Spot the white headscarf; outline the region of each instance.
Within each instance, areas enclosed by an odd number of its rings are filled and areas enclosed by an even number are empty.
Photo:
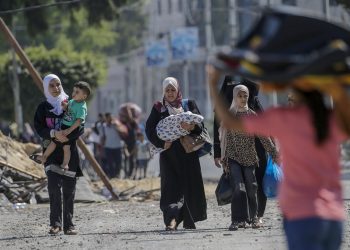
[[[63,113],[62,105],[61,104],[64,100],[68,99],[68,95],[64,92],[62,85],[60,85],[61,92],[59,96],[55,97],[52,96],[49,91],[49,84],[51,80],[56,79],[61,83],[61,82],[58,76],[54,74],[49,74],[44,77],[43,81],[44,93],[47,100],[53,107],[52,111],[51,109],[50,111],[57,115],[59,115]]]
[[[162,83],[163,87],[163,99],[164,105],[167,109],[170,115],[175,115],[184,112],[184,111],[181,104],[182,100],[182,94],[179,88],[179,85],[177,79],[173,77],[168,77],[164,79]],[[169,85],[170,85],[176,89],[177,91],[177,95],[175,101],[171,103],[169,102],[164,98],[166,89]]]
[[[240,107],[238,103],[238,96],[239,92],[243,92],[247,93],[247,94],[249,98],[249,90],[246,86],[242,85],[238,85],[233,88],[233,99],[229,110],[234,113],[236,113],[239,111],[246,111],[250,108],[248,108],[248,102],[244,107]]]
[[[243,92],[247,93],[249,98],[249,90],[246,86],[242,85],[237,85],[233,90],[233,98],[229,111],[235,114],[240,111],[240,112],[249,110],[248,103],[243,107],[240,107],[238,103],[238,96],[239,92]],[[221,152],[221,159],[224,160],[226,151],[227,143],[227,134],[228,132],[226,128],[225,128],[221,125],[219,128],[219,136]]]

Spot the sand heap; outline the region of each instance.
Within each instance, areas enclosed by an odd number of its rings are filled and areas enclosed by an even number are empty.
[[[35,144],[31,143],[21,143],[14,140],[4,135],[0,131],[0,166],[2,167],[6,166],[14,171],[32,176],[34,178],[42,178],[46,176],[42,165],[38,164],[31,160],[28,156],[34,152],[40,150],[40,145]]]

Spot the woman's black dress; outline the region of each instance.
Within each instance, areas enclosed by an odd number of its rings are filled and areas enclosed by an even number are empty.
[[[187,153],[184,150],[179,140],[175,140],[172,144],[170,148],[160,153],[161,196],[160,207],[163,213],[164,221],[165,225],[169,225],[170,221],[175,218],[178,225],[182,220],[184,228],[195,228],[195,222],[205,220],[207,217],[206,210],[207,208],[199,158],[197,152]],[[158,138],[156,131],[156,126],[161,119],[169,116],[169,112],[163,106],[159,101],[153,107],[151,113],[148,118],[146,124],[146,134],[150,142],[160,148],[164,148],[165,141]],[[194,100],[188,100],[188,106],[189,110],[194,113],[199,114],[199,111]],[[203,126],[196,126],[191,133],[200,134]]]

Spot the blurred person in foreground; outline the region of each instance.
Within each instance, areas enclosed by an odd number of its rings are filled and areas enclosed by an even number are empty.
[[[229,54],[218,55],[219,62],[212,61],[207,68],[210,91],[215,104],[217,113],[226,128],[277,138],[282,156],[284,178],[281,183],[278,198],[284,219],[283,223],[289,249],[302,250],[320,249],[327,250],[340,249],[343,230],[343,222],[346,217],[343,203],[339,160],[340,154],[340,143],[349,138],[350,132],[350,99],[345,86],[350,84],[350,66],[347,60],[350,53],[350,32],[336,25],[293,9],[267,9],[252,29],[235,47]],[[225,66],[240,75],[262,81],[264,89],[274,90],[289,87],[293,89],[295,97],[293,106],[272,108],[256,116],[238,118],[228,112],[217,91],[217,85],[220,75],[218,68],[224,70]],[[334,105],[333,111],[327,107],[324,100],[326,95],[332,96]]]

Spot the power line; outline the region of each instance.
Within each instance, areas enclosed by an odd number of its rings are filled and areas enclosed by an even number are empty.
[[[72,0],[70,1],[65,1],[53,3],[47,4],[38,5],[26,7],[21,8],[12,10],[0,11],[0,15],[6,15],[21,12],[33,10],[43,8],[56,6],[61,5],[71,4],[81,2],[81,0]]]
[[[21,12],[29,11],[42,8],[53,7],[61,5],[65,5],[77,3],[84,1],[84,0],[69,0],[71,1],[63,1],[54,3],[38,5],[20,8],[11,10],[1,11],[0,10],[0,15],[6,15]],[[117,9],[119,13],[127,10],[131,10],[135,8],[139,7],[140,4],[142,4],[142,1],[137,1],[128,5],[125,5]],[[87,0],[85,0],[85,1],[89,1]]]

